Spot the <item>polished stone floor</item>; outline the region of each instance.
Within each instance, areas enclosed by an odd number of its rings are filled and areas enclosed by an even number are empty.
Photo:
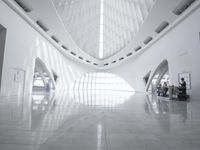
[[[80,91],[75,91],[71,92],[64,92],[47,94],[41,93],[36,93],[23,98],[11,97],[0,97],[0,150],[200,150],[200,100],[196,101],[190,100],[189,102],[160,100],[158,98],[138,93],[122,92],[109,92],[102,91],[97,93]]]

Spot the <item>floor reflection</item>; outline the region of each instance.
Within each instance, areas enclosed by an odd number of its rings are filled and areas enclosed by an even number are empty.
[[[111,108],[115,107],[120,104],[122,104],[126,101],[133,95],[136,93],[133,91],[125,91],[107,90],[98,90],[86,89],[84,90],[73,90],[73,98],[77,103],[82,104],[88,106],[104,107]]]
[[[32,103],[31,107],[32,105],[31,118],[32,122],[31,123],[31,129],[33,130],[37,128],[42,122],[46,113],[49,113],[47,112],[55,107],[55,100],[54,98],[55,94],[53,93],[39,93],[37,94],[33,94],[32,97]]]
[[[53,93],[41,93],[39,94],[33,94],[32,97],[32,111],[34,111],[34,110],[38,112],[39,111],[44,112],[48,110],[52,105],[54,102],[54,98],[55,94]]]
[[[187,108],[187,102],[175,101],[171,100],[159,99],[156,97],[152,95],[147,95],[147,100],[144,107],[145,108],[145,112],[149,114],[149,115],[153,115],[158,121],[163,130],[168,133],[170,132],[170,130],[174,123],[177,124],[177,118],[179,121],[180,125],[184,125],[181,123],[186,123],[187,121],[191,121],[191,111],[189,112]]]
[[[200,103],[190,101],[189,103],[181,101],[165,101],[152,96],[136,93],[120,91],[99,90],[93,91],[82,90],[71,91],[67,91],[51,93],[52,94],[42,93],[35,93],[32,95],[27,95],[24,99],[19,97],[0,98],[0,150],[6,150],[10,149],[21,150],[61,150],[68,149],[72,150],[113,149],[162,149],[174,150],[174,147],[180,149],[184,147],[182,146],[200,148],[199,140],[200,136],[200,111],[199,109]]]

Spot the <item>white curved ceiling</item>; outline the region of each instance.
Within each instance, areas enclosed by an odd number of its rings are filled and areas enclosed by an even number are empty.
[[[76,44],[84,51],[90,55],[96,58],[100,59],[104,59],[109,57],[115,54],[124,48],[131,41],[139,30],[142,25],[147,17],[151,9],[155,3],[155,0],[52,0],[58,13],[66,28],[71,35]]]
[[[73,59],[73,60],[94,68],[104,70],[126,62],[138,56],[147,50],[151,45],[155,43],[190,14],[200,7],[200,0],[41,0],[2,0],[37,31],[43,36],[64,55],[65,55],[67,59]],[[101,54],[99,48],[101,42],[102,44],[102,53]],[[103,35],[101,39],[99,35]]]

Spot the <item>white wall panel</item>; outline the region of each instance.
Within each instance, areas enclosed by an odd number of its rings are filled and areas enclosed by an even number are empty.
[[[15,72],[14,70],[16,69],[25,71],[25,93],[30,93],[32,88],[33,75],[35,60],[38,56],[47,66],[50,70],[53,69],[57,73],[59,77],[57,85],[57,90],[64,90],[69,89],[72,82],[79,76],[84,73],[91,71],[89,68],[85,68],[85,66],[82,66],[76,62],[69,60],[62,54],[37,32],[20,17],[12,10],[5,4],[0,0],[0,24],[7,28],[7,33],[5,49],[4,60],[3,72],[2,77],[2,82],[1,95],[19,95],[18,89],[21,83],[16,83],[14,80]]]
[[[167,59],[169,63],[169,68],[170,80],[171,84],[178,85],[178,73],[185,72],[191,72],[192,86],[192,96],[196,97],[200,96],[199,92],[200,86],[200,77],[199,79],[200,72],[199,68],[200,48],[200,41],[199,37],[200,27],[200,20],[196,18],[200,18],[200,9],[197,9],[196,11],[174,28],[170,31],[162,38],[145,51],[126,63],[109,70],[106,70],[112,73],[115,73],[122,77],[127,81],[133,86],[135,90],[141,91],[145,91],[145,85],[143,81],[143,77],[151,70],[153,74],[153,72],[160,63],[165,59]]]

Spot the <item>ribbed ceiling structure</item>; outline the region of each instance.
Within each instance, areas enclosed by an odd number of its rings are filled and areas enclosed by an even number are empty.
[[[71,35],[73,39],[80,48],[87,53],[92,56],[99,59],[104,59],[109,57],[115,54],[121,50],[134,39],[134,37],[139,30],[148,15],[156,0],[53,0],[56,9],[67,30]]]

